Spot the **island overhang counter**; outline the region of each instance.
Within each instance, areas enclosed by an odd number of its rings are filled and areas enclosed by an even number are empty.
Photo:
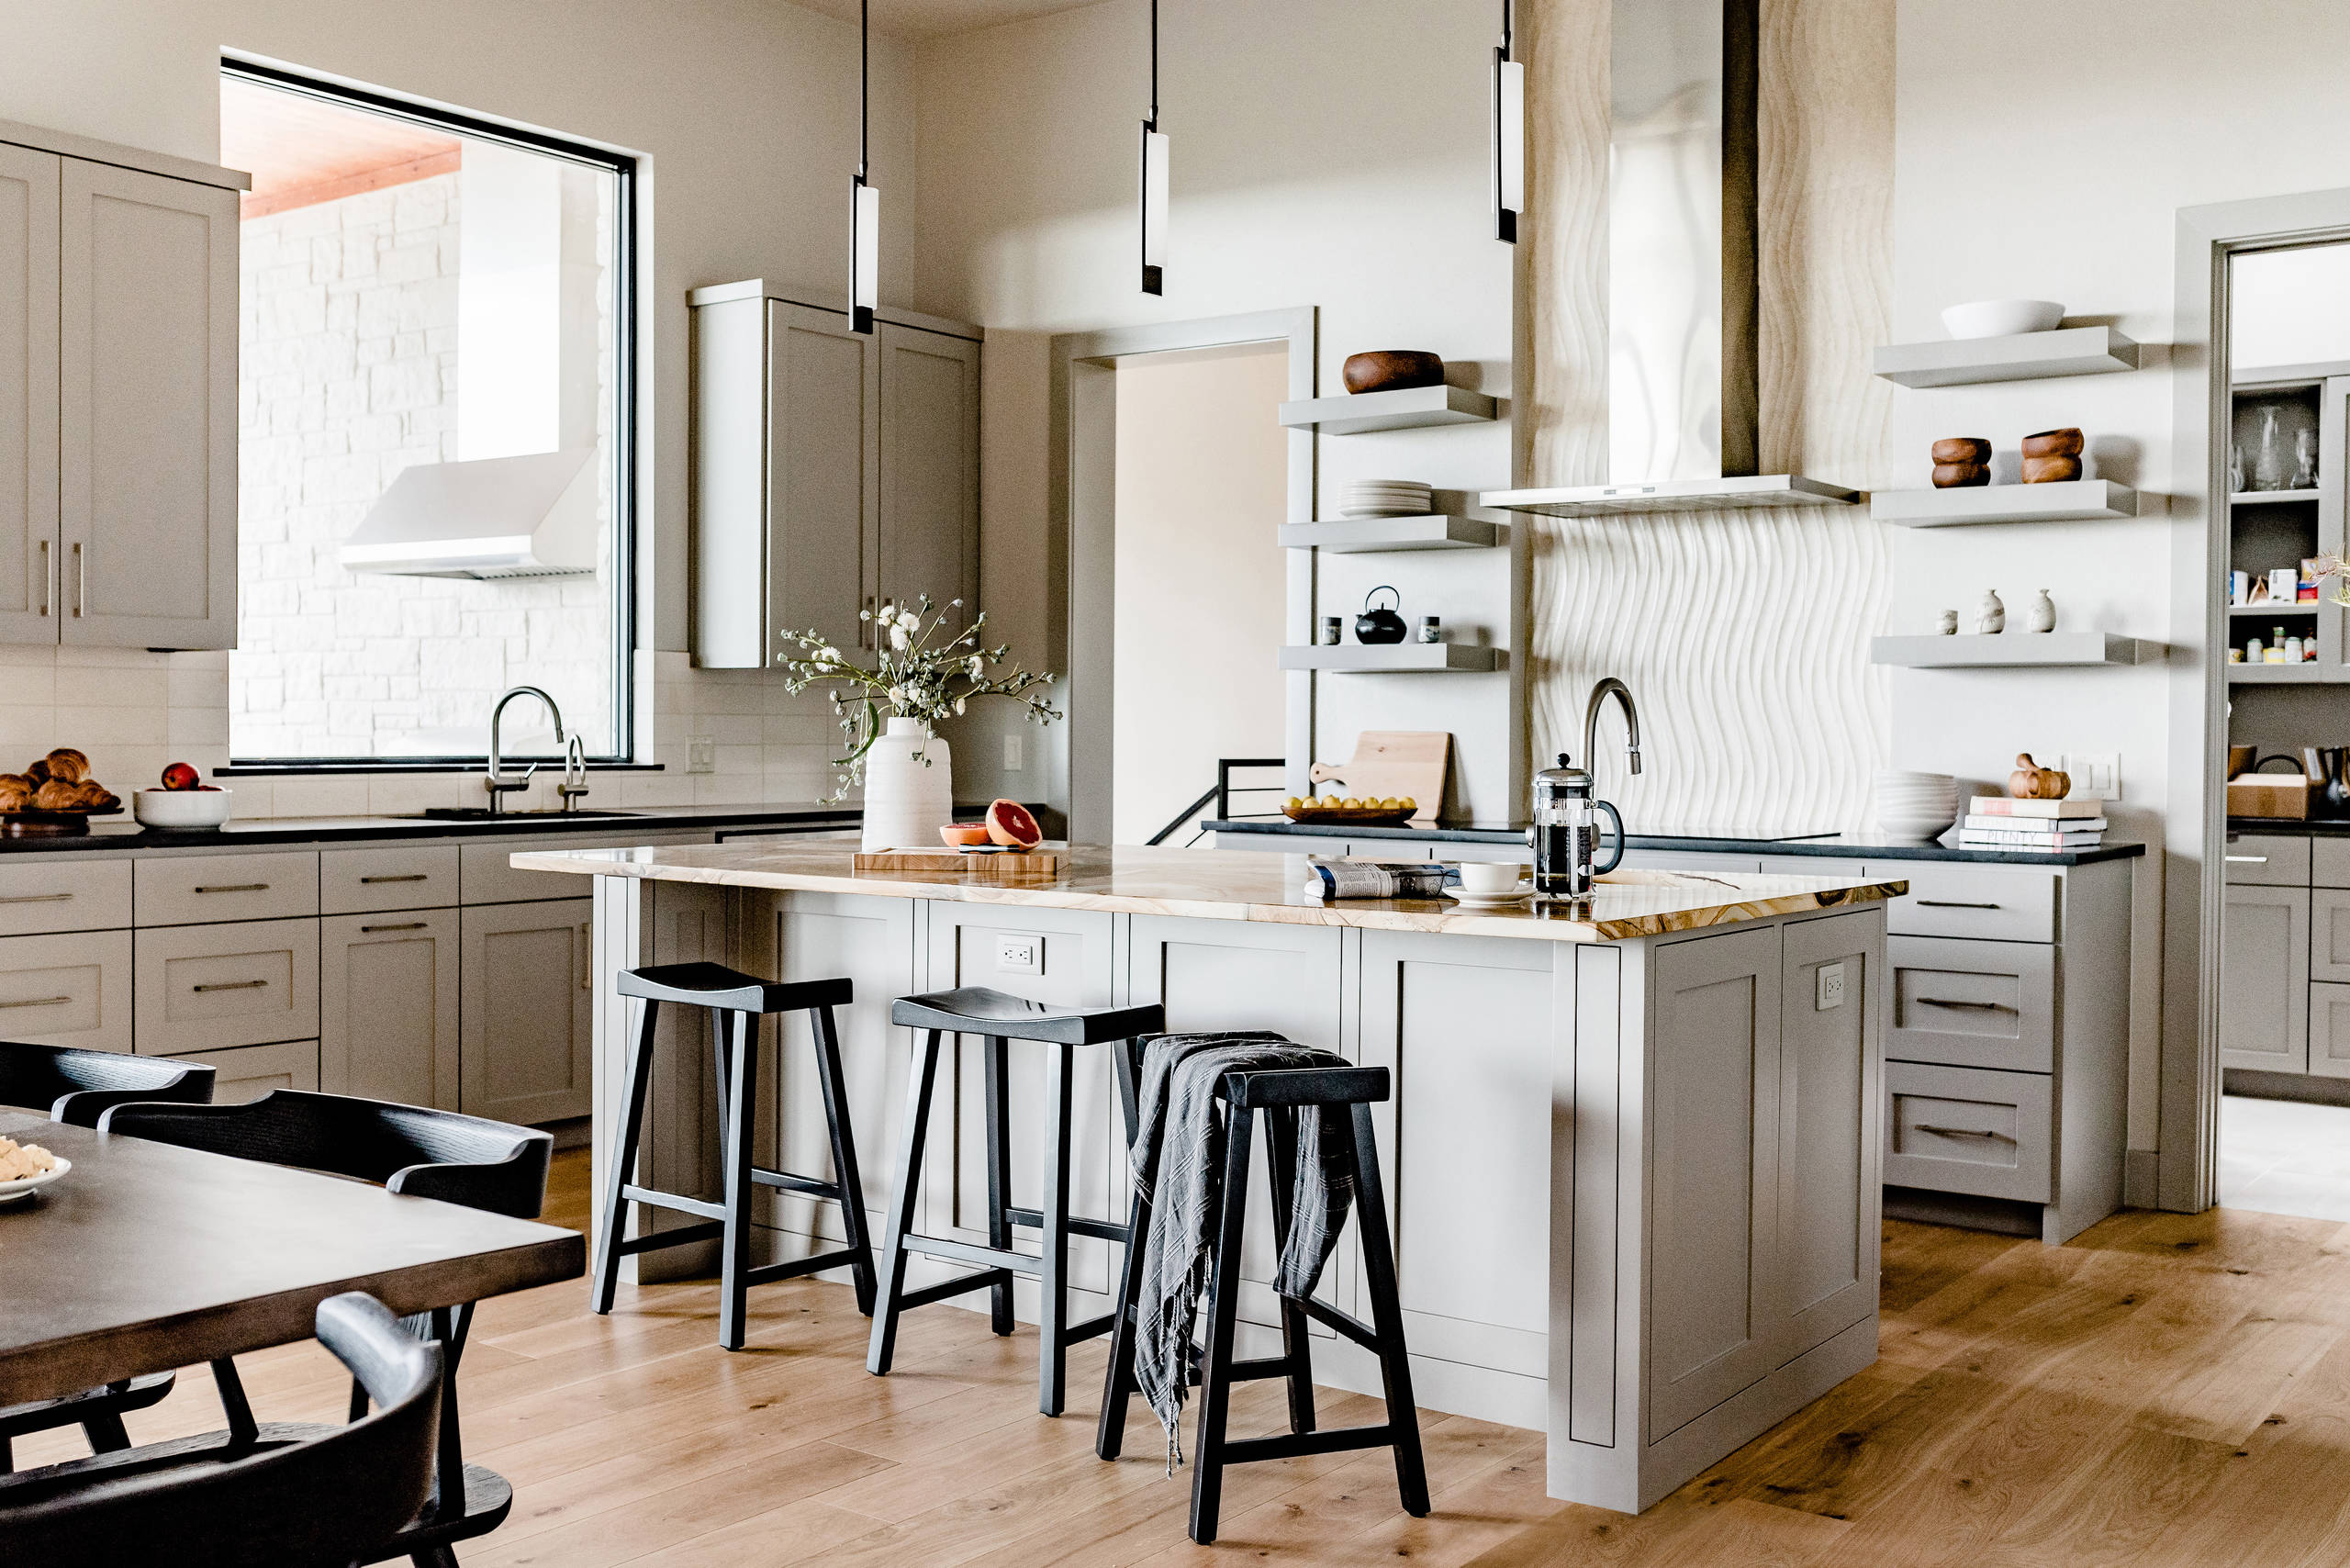
[[[595,877],[594,1030],[597,1191],[611,1148],[608,1092],[621,1080],[633,1014],[613,991],[621,968],[707,958],[781,980],[848,977],[857,999],[840,1017],[851,1115],[874,1232],[900,1174],[891,1168],[912,1042],[887,1021],[894,996],[978,984],[1059,1005],[1159,1002],[1171,1029],[1266,1028],[1392,1071],[1394,1094],[1376,1114],[1417,1395],[1422,1406],[1544,1430],[1552,1496],[1637,1512],[1875,1360],[1883,1037],[1889,1006],[1883,902],[1906,890],[1899,880],[1626,871],[1604,879],[1588,904],[1470,913],[1445,900],[1321,902],[1307,895],[1303,857],[1078,846],[1053,876],[856,871],[852,841],[517,853],[516,868]],[[716,1196],[716,1113],[698,1019],[665,1009],[638,1179]],[[943,1067],[924,1180],[924,1231],[986,1241],[979,1050],[970,1039]],[[769,1019],[758,1162],[823,1177],[831,1168],[805,1020]],[[1127,1179],[1111,1069],[1102,1056],[1081,1064],[1076,1212],[1123,1216]],[[755,1253],[782,1260],[840,1244],[835,1213],[787,1192],[768,1192]],[[1013,1204],[1034,1207],[1041,1178],[1028,1108],[1045,1103],[1044,1074],[1013,1046]],[[1277,1333],[1267,1226],[1255,1223],[1242,1316],[1270,1350]],[[1083,1238],[1071,1265],[1082,1316],[1107,1309],[1116,1265],[1111,1243]],[[1343,1340],[1315,1339],[1316,1381],[1363,1393],[1379,1387],[1375,1362]],[[1348,1244],[1320,1287],[1337,1305],[1359,1308],[1360,1271]],[[708,1267],[683,1247],[639,1260],[645,1271]],[[915,1285],[953,1271],[916,1259]]]

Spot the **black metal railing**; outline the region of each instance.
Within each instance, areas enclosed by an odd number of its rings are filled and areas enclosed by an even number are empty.
[[[1282,814],[1279,812],[1235,812],[1231,805],[1233,796],[1258,793],[1286,794],[1286,783],[1264,785],[1233,785],[1232,775],[1236,769],[1286,768],[1286,758],[1222,758],[1217,763],[1217,781],[1148,840],[1150,846],[1159,846],[1190,823],[1194,823],[1212,802],[1215,808],[1215,820],[1244,820],[1249,817],[1268,818]],[[1184,846],[1196,842],[1202,834],[1196,832]]]

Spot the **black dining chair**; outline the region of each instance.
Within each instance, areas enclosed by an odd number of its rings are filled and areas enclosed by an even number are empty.
[[[237,1105],[125,1104],[108,1110],[100,1130],[239,1158],[307,1169],[377,1183],[393,1193],[438,1200],[520,1218],[537,1218],[543,1207],[554,1139],[545,1132],[440,1110],[300,1091],[281,1090]],[[513,1492],[502,1475],[463,1461],[454,1380],[473,1316],[471,1303],[413,1316],[405,1320],[411,1334],[440,1345],[443,1353],[439,1451],[431,1502],[363,1562],[408,1556],[420,1568],[453,1568],[453,1544],[496,1530],[510,1511]],[[232,1361],[212,1363],[231,1436],[257,1429]],[[351,1412],[354,1420],[363,1413],[367,1393],[354,1383]]]
[[[431,1493],[443,1372],[442,1347],[417,1339],[375,1298],[352,1292],[330,1298],[316,1308],[316,1337],[352,1374],[376,1410],[344,1426],[262,1426],[247,1434],[217,1433],[110,1453],[0,1478],[0,1539],[13,1560],[56,1568],[345,1568],[418,1514]]]
[[[215,1076],[212,1067],[119,1053],[0,1040],[0,1104],[47,1110],[53,1122],[95,1128],[101,1114],[116,1103],[151,1100],[204,1103],[211,1099]],[[162,1402],[175,1385],[175,1373],[163,1372],[121,1381],[55,1399],[0,1407],[0,1474],[13,1470],[15,1439],[67,1426],[80,1426],[94,1453],[118,1451],[131,1443],[122,1417]]]

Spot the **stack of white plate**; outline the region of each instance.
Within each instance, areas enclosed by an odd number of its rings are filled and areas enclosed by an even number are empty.
[[[1433,510],[1432,487],[1423,482],[1390,479],[1350,482],[1342,487],[1339,498],[1339,515],[1348,518],[1392,517],[1428,515]]]
[[[1887,838],[1921,842],[1936,839],[1957,821],[1957,780],[1950,775],[1881,768],[1874,776],[1876,825]]]

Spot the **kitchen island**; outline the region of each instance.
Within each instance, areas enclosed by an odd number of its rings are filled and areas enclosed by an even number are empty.
[[[595,880],[596,1148],[602,1157],[629,1025],[612,987],[620,968],[707,958],[784,980],[846,975],[858,997],[841,1020],[853,1123],[874,1218],[899,1180],[890,1163],[912,1045],[887,1023],[893,996],[983,984],[1050,1003],[1162,1002],[1171,1029],[1270,1028],[1393,1073],[1394,1097],[1376,1109],[1415,1375],[1423,1406],[1546,1430],[1552,1495],[1633,1512],[1875,1360],[1882,1048],[1887,1002],[1884,901],[1903,891],[1900,880],[1631,871],[1606,879],[1587,905],[1469,913],[1446,900],[1320,902],[1306,895],[1302,858],[1078,846],[1058,875],[994,879],[951,873],[856,873],[850,842],[801,839],[790,844],[531,852],[513,857],[517,870],[587,875]],[[652,1184],[715,1194],[716,1127],[696,1022],[666,1008],[642,1159]],[[925,1181],[924,1231],[985,1241],[976,1042],[945,1076]],[[762,1115],[760,1162],[822,1174],[824,1129],[803,1020],[769,1023],[784,1063]],[[1075,1196],[1079,1213],[1123,1215],[1125,1183],[1109,1061],[1085,1061]],[[780,1258],[838,1242],[834,1215],[790,1193],[767,1192],[760,1251]],[[1043,1101],[1042,1073],[1014,1043],[1014,1204],[1033,1205],[1038,1183],[1022,1107]],[[1243,1316],[1266,1339],[1274,1332],[1269,1226],[1253,1224]],[[1104,1309],[1115,1274],[1109,1243],[1083,1240],[1071,1267],[1081,1315]],[[1317,1378],[1351,1390],[1376,1389],[1376,1365],[1348,1344],[1316,1345]],[[1360,1271],[1346,1248],[1321,1288],[1355,1309]],[[686,1248],[645,1260],[693,1266]]]

